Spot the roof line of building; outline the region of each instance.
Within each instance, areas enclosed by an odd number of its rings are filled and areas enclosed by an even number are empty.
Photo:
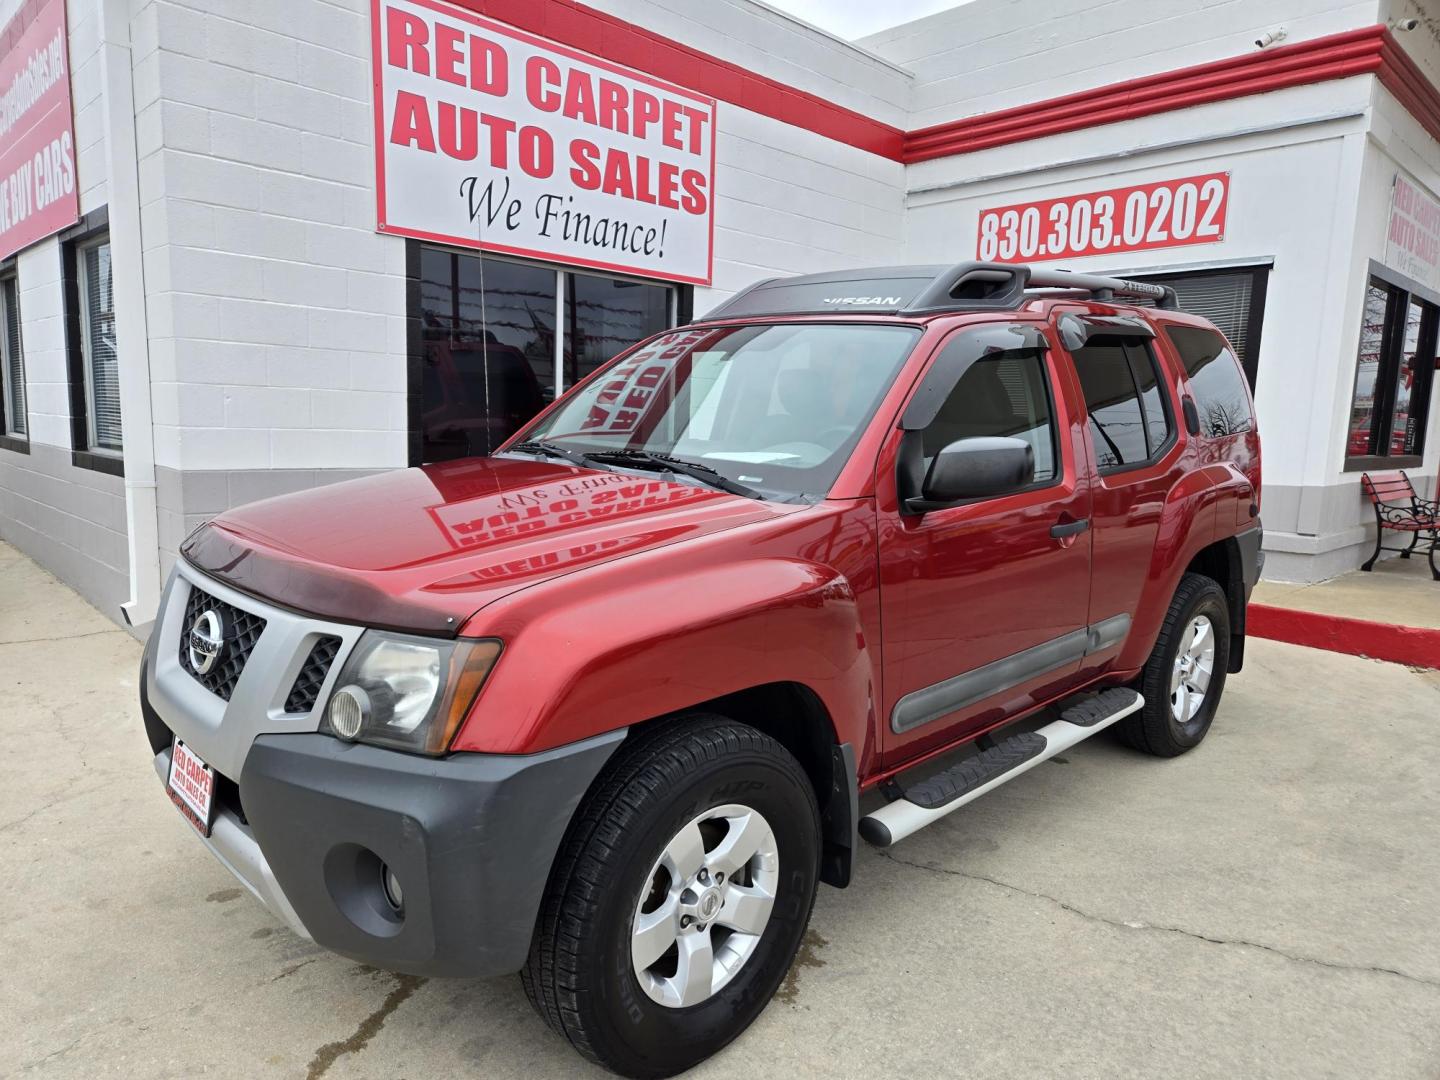
[[[1233,99],[1364,74],[1374,74],[1436,139],[1440,141],[1440,92],[1404,52],[1385,25],[1376,25],[1146,76],[908,132],[904,139],[903,160],[909,163],[974,152],[1008,144]]]
[[[1362,74],[1374,74],[1430,135],[1440,141],[1440,91],[1399,45],[1387,27],[1380,24],[1110,84],[1075,93],[906,132],[894,126],[678,42],[663,35],[572,0],[458,0],[463,6],[545,37],[646,72],[692,90],[886,158],[910,164],[1191,107]]]

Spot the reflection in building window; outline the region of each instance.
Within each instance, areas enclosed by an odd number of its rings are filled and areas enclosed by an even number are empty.
[[[421,460],[434,461],[491,453],[564,390],[621,351],[672,324],[673,287],[590,275],[565,274],[565,320],[559,329],[565,365],[557,380],[557,290],[563,274],[552,267],[421,245],[418,290],[422,340],[421,415]]]
[[[555,272],[551,269],[424,247],[421,257],[420,300],[424,357],[421,415],[423,460],[434,461],[490,453],[554,397]]]
[[[1437,335],[1440,331],[1440,307],[1396,284],[1372,277],[1366,289],[1346,447],[1347,460],[1375,458],[1416,457],[1423,455],[1427,408],[1437,355]]]
[[[672,291],[669,287],[581,274],[569,274],[566,286],[567,313],[566,334],[566,386],[573,385],[623,350],[670,325],[670,304]]]

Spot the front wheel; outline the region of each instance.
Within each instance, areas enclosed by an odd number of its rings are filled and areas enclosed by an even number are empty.
[[[536,1011],[584,1056],[625,1076],[666,1078],[700,1063],[740,1034],[761,1013],[788,971],[809,920],[818,882],[820,818],[811,784],[797,761],[778,743],[753,728],[720,717],[696,715],[635,736],[580,809],[554,868],[522,981]]]
[[[1144,708],[1124,719],[1116,726],[1121,739],[1135,748],[1159,756],[1174,757],[1200,744],[1208,731],[1223,693],[1229,661],[1230,625],[1227,597],[1217,582],[1200,574],[1185,574],[1171,602],[1159,636],[1139,679],[1139,688],[1145,700]]]

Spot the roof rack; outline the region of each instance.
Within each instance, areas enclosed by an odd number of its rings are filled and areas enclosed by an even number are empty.
[[[1023,265],[968,261],[947,267],[936,265],[882,267],[771,279],[750,286],[707,315],[706,319],[782,314],[848,313],[918,315],[984,310],[1014,310],[1031,299],[1035,290],[1064,291],[1104,302],[1121,298],[1151,302],[1162,309],[1178,309],[1175,290],[1165,285]]]

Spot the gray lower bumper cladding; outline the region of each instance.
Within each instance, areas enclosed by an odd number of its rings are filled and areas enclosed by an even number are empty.
[[[268,734],[254,739],[238,781],[239,808],[220,804],[207,847],[259,900],[295,932],[343,955],[378,967],[420,975],[477,977],[513,973],[523,965],[551,864],[580,799],[626,735],[623,729],[547,752],[525,756],[461,754],[435,759],[344,742],[322,734]],[[141,691],[142,711],[162,783],[168,774],[170,734]],[[387,897],[383,880],[388,867],[400,884],[403,899],[398,911]]]

